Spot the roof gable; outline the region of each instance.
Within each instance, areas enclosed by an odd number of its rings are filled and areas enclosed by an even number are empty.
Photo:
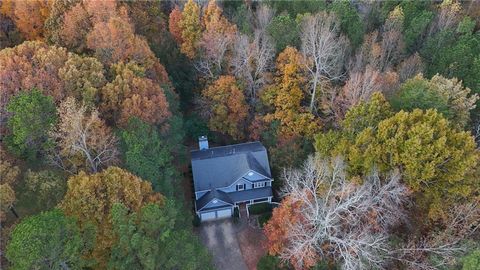
[[[199,211],[200,210],[206,207],[210,208],[227,205],[233,205],[233,202],[229,196],[224,192],[219,190],[213,189],[209,191],[199,199],[196,202],[196,207]],[[215,203],[212,202],[215,200],[219,201]]]

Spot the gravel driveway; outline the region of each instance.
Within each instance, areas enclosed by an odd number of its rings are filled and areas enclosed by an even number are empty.
[[[219,270],[247,270],[247,267],[242,256],[236,235],[239,230],[241,230],[241,225],[233,224],[232,219],[224,219],[226,220],[203,222],[199,229],[199,234],[202,241],[212,254],[215,267]]]

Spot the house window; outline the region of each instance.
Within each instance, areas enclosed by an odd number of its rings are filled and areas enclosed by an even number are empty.
[[[265,182],[256,182],[258,183],[254,183],[254,188],[260,188],[265,186]]]
[[[239,191],[243,191],[245,188],[245,184],[237,184],[236,186],[236,190]]]

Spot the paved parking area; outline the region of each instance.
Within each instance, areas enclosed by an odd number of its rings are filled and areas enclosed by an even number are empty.
[[[203,222],[199,229],[199,235],[203,243],[210,251],[213,257],[216,269],[221,270],[247,270],[247,266],[244,261],[236,235],[241,230],[243,226],[239,224],[234,224],[231,219],[226,219],[224,220]]]

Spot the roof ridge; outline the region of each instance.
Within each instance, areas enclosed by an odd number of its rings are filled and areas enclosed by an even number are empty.
[[[223,148],[227,147],[231,147],[244,145],[258,143],[262,145],[264,147],[262,143],[259,141],[252,141],[250,142],[246,142],[242,143],[234,144],[219,146],[210,147],[207,149],[200,150],[200,149],[191,150],[190,152],[201,151],[207,151],[213,149]]]

